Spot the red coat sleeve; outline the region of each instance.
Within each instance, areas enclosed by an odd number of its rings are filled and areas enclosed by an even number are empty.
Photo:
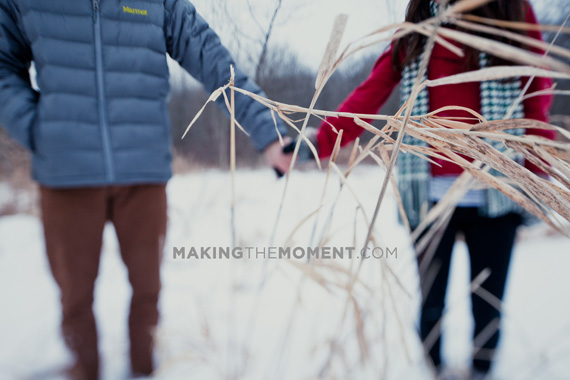
[[[553,94],[534,96],[523,100],[525,118],[537,120],[545,122],[549,122],[549,113],[553,100]],[[535,92],[550,88],[553,83],[551,78],[535,77],[531,83],[526,94],[531,94]],[[541,136],[553,140],[556,138],[556,131],[541,129],[527,129],[526,134],[530,135]],[[536,16],[530,4],[527,3],[526,23],[538,24]],[[546,175],[540,169],[530,162],[526,161],[524,166],[535,173]],[[538,40],[542,40],[541,31],[528,31],[528,35]],[[544,54],[544,50],[534,48],[530,51],[540,54]],[[529,79],[527,76],[522,79],[522,86],[525,87]]]
[[[392,48],[390,48],[382,54],[375,64],[370,76],[346,98],[338,109],[339,112],[346,112],[368,114],[376,114],[389,97],[393,90],[401,79],[401,73],[394,70],[391,59],[392,55]],[[340,145],[345,146],[361,135],[364,129],[359,126],[350,118],[341,117],[339,118],[327,118],[327,122],[323,122],[319,128],[317,135],[317,141],[320,158],[325,158],[331,155],[335,143],[338,135],[331,127],[328,123],[332,124],[337,130],[343,130],[343,138]]]

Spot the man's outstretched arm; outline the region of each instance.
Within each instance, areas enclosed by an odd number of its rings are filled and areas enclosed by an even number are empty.
[[[168,53],[174,59],[179,62],[182,67],[202,83],[208,92],[212,92],[216,89],[228,83],[230,76],[230,66],[235,64],[229,52],[221,43],[219,38],[206,22],[196,11],[195,7],[188,0],[165,0],[165,33]],[[264,106],[246,96],[236,93],[236,118],[249,134],[252,142],[257,150],[266,152],[266,156],[270,164],[281,169],[288,165],[285,158],[280,156],[277,147],[278,135],[270,111]],[[236,67],[235,72],[235,82],[236,86],[256,94],[264,95],[257,85]],[[282,124],[278,123],[279,132],[284,135],[286,131]]]

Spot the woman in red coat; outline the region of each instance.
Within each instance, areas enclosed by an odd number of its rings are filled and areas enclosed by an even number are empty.
[[[481,287],[499,299],[503,298],[508,269],[517,229],[522,222],[521,208],[493,189],[469,191],[460,202],[433,256],[420,276],[423,298],[420,321],[420,334],[423,342],[432,330],[439,335],[440,321],[443,313],[451,256],[457,233],[463,233],[469,250],[472,279],[487,267],[491,272]],[[376,114],[397,85],[402,82],[402,102],[408,97],[422,57],[426,38],[417,33],[394,42],[377,61],[370,75],[340,106],[339,111],[366,114]],[[480,112],[487,120],[504,119],[510,106],[527,84],[529,78],[519,78],[514,80],[464,83],[430,88],[421,93],[416,103],[415,114],[422,114],[448,106],[460,106]],[[421,207],[424,203],[431,205],[440,200],[453,182],[462,172],[462,168],[450,162],[435,158],[436,165],[423,162],[423,170],[415,173],[402,172],[402,164],[399,169],[399,187],[412,228],[416,227],[422,219]],[[473,352],[473,373],[482,378],[488,373],[499,336],[498,322],[500,317],[499,311],[475,294],[472,297],[472,308],[475,324],[474,336],[480,345]],[[449,41],[465,50],[465,57],[459,57],[441,45],[435,44],[426,75],[431,80],[473,70],[486,66],[510,64],[501,60]],[[349,118],[329,118],[319,129],[316,137],[319,156],[323,159],[331,154],[337,135],[327,122],[343,132],[342,146],[348,144],[364,131]],[[538,23],[529,2],[521,0],[497,0],[472,12],[476,15],[504,20]],[[513,118],[527,118],[547,122],[552,99],[550,95],[527,97],[514,112]],[[439,6],[436,2],[428,0],[410,0],[406,20],[412,22],[420,22],[435,15]],[[426,350],[435,367],[441,370],[440,343],[439,339]],[[536,78],[529,84],[528,93],[551,88],[551,79]],[[437,114],[444,117],[473,118],[465,111],[447,110]],[[552,131],[529,129],[523,133],[543,136],[551,139],[555,137]],[[524,162],[526,167],[536,173],[546,175],[529,162]],[[541,40],[540,31],[529,31],[528,35]],[[406,154],[401,154],[399,164],[405,161]],[[424,252],[417,252],[420,263]],[[512,41],[501,40],[514,45]]]

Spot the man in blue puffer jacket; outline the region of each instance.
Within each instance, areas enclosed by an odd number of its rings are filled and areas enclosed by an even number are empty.
[[[108,219],[114,223],[133,290],[129,323],[132,369],[136,374],[152,373],[152,331],[158,320],[159,264],[166,228],[166,205],[165,184],[171,176],[171,137],[167,106],[169,90],[167,53],[210,91],[228,83],[233,60],[216,35],[188,0],[0,0],[0,122],[14,138],[32,152],[34,177],[40,184],[42,217],[48,257],[53,275],[61,290],[63,336],[77,360],[72,372],[77,379],[98,379],[97,334],[92,309],[94,283],[96,279],[104,224]],[[265,107],[242,95],[236,95],[236,118],[248,132],[255,147],[266,154],[269,164],[285,172],[291,159],[282,153],[271,114]],[[241,72],[236,70],[235,85],[261,95],[260,89]],[[39,93],[31,87],[29,70],[32,60],[36,68]]]

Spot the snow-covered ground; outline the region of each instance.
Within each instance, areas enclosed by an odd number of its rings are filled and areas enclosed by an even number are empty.
[[[356,302],[350,302],[343,318],[348,293],[339,287],[348,280],[341,270],[350,268],[350,260],[327,260],[320,266],[308,266],[302,261],[248,259],[184,260],[173,258],[173,247],[225,247],[231,244],[230,173],[209,171],[175,177],[169,184],[169,230],[162,270],[163,288],[160,306],[162,316],[157,335],[158,379],[314,379],[321,373],[325,379],[428,379],[415,330],[418,303],[417,276],[406,233],[397,223],[395,200],[389,192],[376,226],[381,247],[398,250],[398,257],[365,260],[353,292]],[[538,233],[524,240],[516,248],[505,305],[504,332],[495,372],[497,379],[570,379],[570,239]],[[19,215],[0,218],[0,379],[58,379],[57,372],[69,359],[59,336],[58,292],[50,274],[44,252],[41,225],[36,217]],[[112,227],[107,226],[94,308],[98,322],[104,380],[128,378],[128,346],[126,326],[130,290]],[[237,172],[235,231],[240,246],[268,247],[284,183],[276,180],[270,170]],[[367,230],[351,191],[357,196],[370,219],[383,175],[379,169],[362,167],[349,177],[350,189],[345,187],[335,207],[327,246],[361,246]],[[445,321],[444,354],[452,367],[465,367],[469,359],[470,320],[466,249],[463,243],[456,244],[448,300],[451,307]],[[324,182],[324,174],[294,173],[273,245],[284,243],[304,217],[318,208]],[[295,246],[308,246],[313,224],[312,218],[292,236]],[[338,192],[338,180],[331,180],[320,220],[325,219]],[[397,275],[399,283],[385,270],[389,267]]]

